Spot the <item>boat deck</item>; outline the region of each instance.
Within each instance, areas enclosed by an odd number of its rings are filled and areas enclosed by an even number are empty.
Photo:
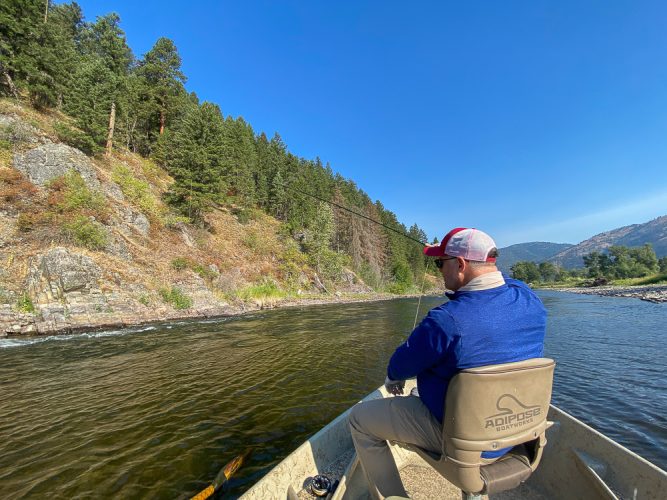
[[[461,500],[461,490],[454,486],[427,464],[422,464],[408,464],[400,469],[401,478],[410,498],[414,500]],[[496,494],[490,496],[484,495],[481,499],[500,500],[515,500],[519,499],[546,500],[548,499],[527,484],[524,484],[513,490]],[[341,456],[336,462],[320,472],[334,481],[341,479],[347,466],[353,457],[353,452],[351,451]],[[311,500],[315,497],[307,491],[309,481],[307,480],[296,496],[301,500]],[[370,495],[352,495],[348,493],[342,497],[361,500],[370,499]]]
[[[567,498],[632,498],[641,499],[664,498],[667,490],[667,473],[561,410],[552,406],[547,417],[555,424],[547,430],[548,445],[545,449],[541,465],[526,483],[515,489],[486,497],[492,500],[509,500],[520,499],[543,500]],[[308,500],[314,498],[306,489],[313,475],[322,474],[333,480],[341,480],[330,500],[352,500],[369,498],[368,483],[355,455],[345,412],[299,447],[242,496],[244,500],[295,499]],[[395,443],[388,443],[410,498],[417,500],[436,499],[461,499],[461,492],[442,477],[415,453]],[[381,388],[365,398],[368,400],[387,396]]]
[[[408,465],[400,471],[402,480],[410,498],[414,500],[461,499],[461,490],[457,488],[449,482],[432,468],[430,466]],[[546,498],[536,491],[525,484],[513,490],[496,494],[490,496],[484,495],[482,499],[499,500],[512,500],[519,499],[546,500]]]

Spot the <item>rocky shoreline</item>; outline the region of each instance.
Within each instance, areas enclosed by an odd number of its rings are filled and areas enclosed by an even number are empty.
[[[546,289],[582,294],[615,297],[638,298],[638,299],[655,303],[663,303],[667,302],[667,285],[661,284],[656,285],[634,286],[604,286],[581,288],[543,288]]]
[[[411,295],[399,296],[387,294],[373,294],[353,295],[334,294],[326,297],[291,298],[262,302],[244,303],[240,305],[224,305],[218,304],[207,307],[201,307],[178,311],[165,306],[142,310],[136,308],[127,308],[127,301],[123,313],[112,311],[111,307],[106,311],[89,311],[85,314],[74,316],[65,312],[48,309],[48,322],[42,313],[19,313],[7,305],[0,305],[0,338],[22,338],[47,335],[59,335],[81,333],[142,326],[173,321],[210,319],[239,316],[267,309],[287,308],[329,304],[341,304],[380,301],[411,297]]]

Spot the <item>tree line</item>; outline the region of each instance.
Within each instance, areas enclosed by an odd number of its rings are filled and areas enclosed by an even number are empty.
[[[201,102],[195,93],[186,91],[181,58],[172,39],[160,38],[148,52],[138,59],[128,45],[117,14],[113,13],[98,17],[95,22],[85,22],[82,10],[76,3],[53,4],[46,0],[4,0],[0,5],[0,93],[27,100],[37,109],[57,109],[70,116],[55,125],[59,139],[92,155],[123,149],[154,159],[176,180],[164,199],[194,224],[206,225],[206,213],[224,204],[244,211],[262,210],[282,221],[286,232],[299,241],[319,272],[331,279],[340,276],[343,265],[350,265],[372,286],[399,292],[409,290],[424,271],[425,261],[418,245],[369,221],[302,194],[307,192],[321,199],[335,202],[425,242],[427,236],[417,225],[407,228],[378,201],[374,201],[352,181],[334,173],[329,163],[301,158],[291,153],[277,132],[270,139],[264,132],[258,133],[241,117],[225,116],[216,103]]]
[[[617,245],[609,247],[606,253],[595,251],[583,256],[584,269],[565,270],[549,262],[536,263],[529,261],[516,262],[511,268],[512,276],[517,279],[531,283],[549,283],[563,281],[570,277],[587,278],[606,281],[616,279],[639,278],[660,273],[667,273],[667,257],[658,258],[651,244],[648,243],[640,247],[630,247]]]

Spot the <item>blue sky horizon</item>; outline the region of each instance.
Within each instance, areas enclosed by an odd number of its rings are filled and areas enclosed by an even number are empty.
[[[603,231],[667,215],[667,31],[664,26],[667,4],[655,1],[519,2],[422,2],[408,5],[390,0],[328,3],[288,1],[223,2],[210,0],[171,5],[149,0],[143,2],[80,0],[86,21],[116,11],[135,56],[139,58],[162,36],[173,39],[183,60],[188,90],[196,92],[200,99],[217,103],[225,115],[242,116],[258,132],[279,133],[292,153],[308,159],[320,158],[395,213],[407,227],[416,222],[431,238],[440,238],[453,226],[477,227],[492,235],[500,247],[531,241],[577,243]]]

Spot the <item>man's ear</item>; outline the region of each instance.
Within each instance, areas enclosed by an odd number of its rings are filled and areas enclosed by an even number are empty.
[[[457,257],[457,261],[459,269],[459,272],[464,272],[467,266],[467,263],[464,258],[460,257]]]

